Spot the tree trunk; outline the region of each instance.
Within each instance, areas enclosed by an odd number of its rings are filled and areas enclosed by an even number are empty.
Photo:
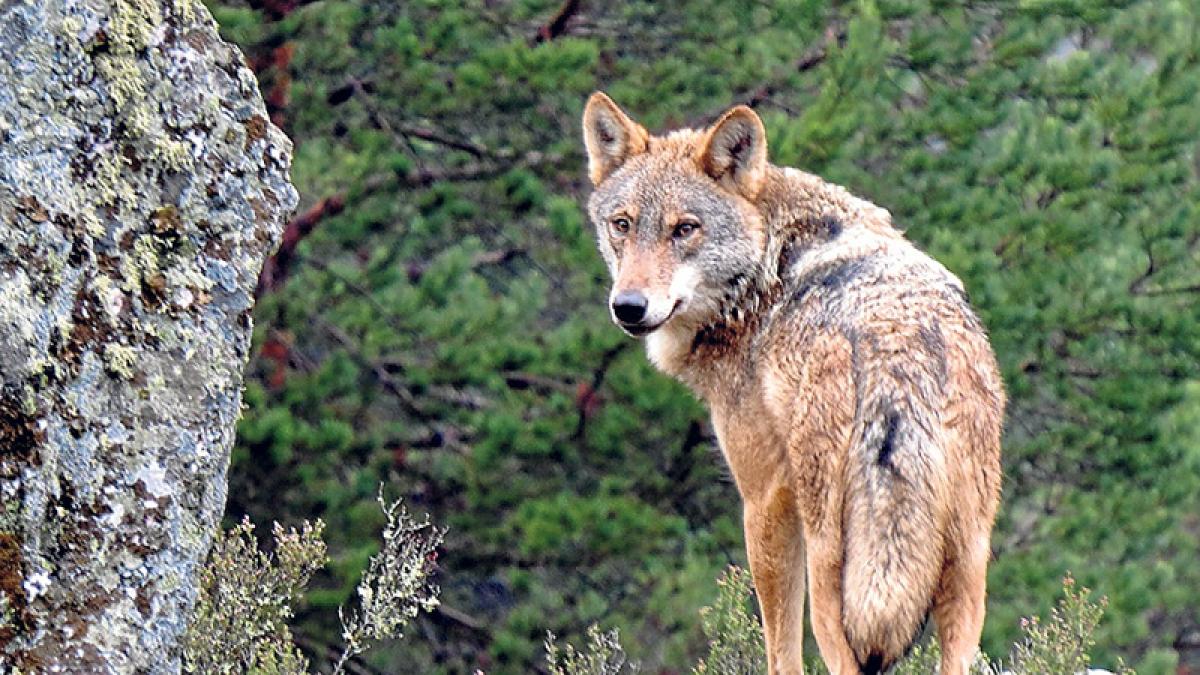
[[[241,399],[242,372],[250,343],[253,291],[260,268],[297,201],[288,177],[291,144],[268,120],[254,77],[235,48],[221,41],[201,0],[0,0],[0,605],[0,672],[158,673],[179,671],[179,642],[194,602],[196,578],[225,502],[227,466]]]

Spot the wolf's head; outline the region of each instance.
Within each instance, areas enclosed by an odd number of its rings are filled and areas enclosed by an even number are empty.
[[[741,289],[761,275],[767,247],[767,231],[754,201],[764,186],[768,170],[765,133],[758,115],[743,105],[729,110],[712,126],[703,130],[680,130],[663,137],[653,137],[601,92],[590,97],[583,115],[584,138],[588,156],[590,177],[595,187],[587,207],[596,229],[599,247],[614,280],[609,299],[613,320],[630,335],[643,336],[670,323],[699,327],[716,320]]]

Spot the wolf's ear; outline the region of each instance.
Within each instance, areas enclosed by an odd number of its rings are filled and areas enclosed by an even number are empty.
[[[748,199],[753,200],[761,189],[766,177],[767,149],[765,130],[759,117],[752,109],[744,105],[739,105],[726,112],[706,133],[700,147],[697,159],[702,169],[713,178]]]
[[[588,157],[589,175],[594,185],[598,185],[627,161],[631,157],[646,150],[649,132],[629,118],[605,93],[597,91],[591,95],[585,107],[583,118],[584,139]]]

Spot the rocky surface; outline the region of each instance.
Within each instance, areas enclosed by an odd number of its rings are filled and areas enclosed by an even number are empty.
[[[288,177],[291,144],[268,120],[253,76],[237,49],[220,40],[210,15],[199,0],[2,0],[0,4],[0,249],[0,605],[0,672],[178,672],[180,638],[195,596],[194,580],[225,502],[227,464],[237,420],[256,276],[297,199]]]

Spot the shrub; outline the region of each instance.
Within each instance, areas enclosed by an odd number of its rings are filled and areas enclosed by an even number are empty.
[[[321,537],[325,525],[319,520],[288,531],[277,523],[273,526],[273,554],[259,550],[252,523],[248,519],[218,535],[200,577],[199,598],[184,641],[184,671],[208,674],[305,675],[310,664],[297,649],[287,623],[312,574],[327,563],[326,547]],[[332,672],[343,673],[349,660],[365,651],[375,641],[400,638],[405,625],[422,610],[429,611],[437,604],[438,588],[430,583],[436,559],[435,549],[441,542],[445,532],[426,521],[415,521],[399,501],[387,504],[380,493],[378,500],[386,520],[381,551],[372,557],[356,589],[360,608],[348,615],[339,608],[345,646]]]
[[[561,653],[553,633],[548,633],[545,643],[546,655],[550,675],[617,675],[640,672],[637,664],[629,662],[619,640],[618,632],[614,630],[602,633],[595,624],[587,630],[587,643],[579,650],[568,643]]]
[[[715,604],[700,611],[702,629],[708,641],[708,654],[698,662],[693,672],[697,674],[745,674],[760,673],[766,671],[766,661],[761,624],[751,609],[752,595],[750,575],[744,570],[730,565],[718,581],[718,596]]]
[[[313,573],[326,563],[326,548],[321,538],[323,522],[304,523],[300,530],[285,530],[277,523],[273,526],[274,554],[259,551],[254,534],[254,525],[246,518],[238,525],[218,535],[200,577],[200,593],[191,623],[184,639],[184,668],[186,672],[213,674],[256,672],[287,674],[307,672],[308,662],[296,649],[286,622],[292,617],[292,607]]]
[[[1051,611],[1048,620],[1043,622],[1036,616],[1021,621],[1024,638],[1015,645],[1011,653],[1009,670],[1015,675],[1034,675],[1040,673],[1072,673],[1085,672],[1089,665],[1089,651],[1096,644],[1092,634],[1101,621],[1108,600],[1102,597],[1095,601],[1090,600],[1091,590],[1085,587],[1076,588],[1075,579],[1069,574],[1063,579],[1063,597]],[[1118,658],[1117,673],[1132,675],[1133,671]]]
[[[991,662],[981,653],[972,669],[973,675],[1074,675],[1088,672],[1090,648],[1094,645],[1093,632],[1099,624],[1107,602],[1103,597],[1093,601],[1088,588],[1077,588],[1074,579],[1069,575],[1063,579],[1063,595],[1045,623],[1035,616],[1021,621],[1024,638],[1012,647],[1008,668]],[[760,623],[750,608],[753,594],[749,573],[731,565],[718,581],[718,597],[714,604],[701,610],[701,623],[709,645],[708,653],[694,668],[693,673],[709,675],[753,675],[767,671]],[[552,675],[620,674],[626,656],[615,631],[602,634],[596,626],[589,628],[589,643],[581,652],[567,646],[567,658],[561,663],[552,637],[545,643]],[[941,657],[939,643],[932,639],[914,647],[907,657],[891,670],[891,675],[927,675],[937,672]],[[814,659],[805,670],[812,675],[829,675],[820,659]],[[1134,675],[1134,671],[1118,660],[1116,675]],[[605,669],[610,664],[616,664],[615,669]]]

